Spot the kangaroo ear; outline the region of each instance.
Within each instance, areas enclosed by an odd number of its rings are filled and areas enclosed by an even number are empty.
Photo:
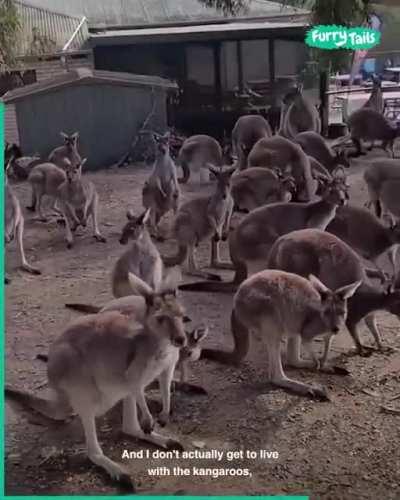
[[[207,163],[206,166],[210,172],[216,176],[217,178],[220,174],[220,169],[217,169],[213,164],[209,163]]]
[[[230,167],[226,168],[225,168],[222,173],[225,176],[223,177],[228,177],[232,176],[235,172],[237,170],[235,166]]]
[[[320,293],[322,300],[330,291],[330,289],[325,286],[315,275],[311,274],[310,274],[308,279],[316,290]]]
[[[131,220],[135,220],[135,218],[134,214],[132,210],[128,210],[126,214],[127,219],[131,221]]]
[[[196,343],[199,343],[203,341],[207,336],[209,332],[209,331],[208,327],[198,327],[193,331],[191,335],[193,339]]]
[[[153,298],[154,294],[154,290],[144,281],[134,274],[129,272],[128,277],[129,283],[132,290],[132,294],[138,294],[142,296],[146,299],[146,303]]]
[[[339,166],[333,170],[332,175],[333,178],[338,180],[345,181],[347,177],[345,171],[343,167]]]
[[[151,212],[151,208],[148,208],[144,214],[143,213],[142,223],[143,225],[148,223],[147,222],[149,221]]]
[[[87,158],[83,158],[80,163],[80,168],[81,170],[86,163],[87,161]]]
[[[356,282],[338,289],[334,292],[336,296],[338,296],[343,300],[345,300],[351,297],[352,297],[359,287],[361,285],[362,281],[361,280]]]
[[[274,167],[270,170],[272,170],[278,178],[279,179],[283,179],[283,174],[280,168],[276,167]]]

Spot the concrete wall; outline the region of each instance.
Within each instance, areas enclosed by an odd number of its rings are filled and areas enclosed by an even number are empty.
[[[100,168],[109,166],[117,161],[128,151],[133,138],[152,108],[151,89],[147,88],[104,84],[100,85],[78,85],[55,90],[45,94],[33,96],[16,103],[17,114],[19,126],[20,144],[25,154],[37,152],[43,156],[47,156],[53,148],[62,143],[59,132],[71,133],[78,130],[80,134],[79,149],[82,156],[88,158],[88,168]],[[167,127],[166,95],[164,91],[156,91],[156,115],[148,127],[163,130]]]

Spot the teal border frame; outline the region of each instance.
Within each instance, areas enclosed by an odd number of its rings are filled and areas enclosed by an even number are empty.
[[[83,496],[71,495],[49,496],[34,495],[26,496],[5,496],[5,404],[4,395],[5,373],[5,292],[4,285],[5,263],[4,255],[5,253],[3,236],[1,248],[1,283],[2,291],[0,301],[0,320],[2,336],[1,347],[0,351],[1,355],[0,383],[1,391],[0,418],[0,426],[2,430],[0,442],[0,476],[1,480],[0,498],[15,499],[27,498],[31,497],[46,500],[57,500],[61,498],[85,499],[90,498],[93,500],[107,498],[114,498],[124,500],[129,496],[133,496],[137,498],[150,498],[154,500],[161,500],[165,498],[178,498],[173,495],[159,496],[137,495],[127,495]],[[4,157],[3,153],[4,149],[4,117],[5,109],[4,105],[0,100],[0,183],[3,187],[0,197],[0,233],[4,236]],[[260,496],[256,497],[240,496],[202,496],[183,496],[181,497],[190,500],[198,500],[202,498],[209,500],[218,500],[222,499],[231,500],[242,500],[246,498],[252,499],[256,498],[264,500],[309,500],[309,496]]]
[[[5,409],[4,393],[5,375],[5,301],[4,278],[5,271],[4,248],[4,236],[2,236],[1,253],[1,285],[2,290],[0,300],[0,310],[1,346],[0,353],[1,357],[0,364],[0,375],[1,399],[0,406],[0,426],[1,430],[0,449],[0,455],[1,459],[0,470],[1,485],[0,494],[3,498],[5,495],[5,421],[4,417]],[[0,182],[2,187],[0,197],[0,234],[4,235],[4,148],[4,115],[5,109],[4,105],[0,100]]]

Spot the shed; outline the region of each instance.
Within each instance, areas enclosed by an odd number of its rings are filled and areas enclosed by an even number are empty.
[[[39,153],[43,158],[47,156],[53,148],[61,144],[60,131],[68,133],[79,131],[79,150],[82,156],[88,158],[88,166],[95,169],[111,165],[117,161],[128,151],[133,138],[154,108],[154,113],[148,126],[159,131],[164,131],[168,123],[168,94],[177,90],[176,84],[160,77],[94,70],[79,68],[54,78],[13,90],[6,93],[3,97],[4,102],[15,106],[21,148],[25,154]]]

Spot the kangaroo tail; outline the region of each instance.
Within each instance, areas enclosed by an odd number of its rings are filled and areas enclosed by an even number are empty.
[[[183,177],[179,178],[178,181],[181,184],[186,184],[188,181],[190,177],[190,169],[188,164],[186,160],[182,158],[180,163],[183,173]]]
[[[236,365],[240,363],[245,358],[248,353],[250,344],[248,330],[238,319],[234,309],[231,315],[231,327],[234,343],[233,351],[229,352],[215,349],[202,349],[200,359],[206,359],[219,362],[223,364]]]
[[[34,416],[43,418],[49,423],[48,421],[64,421],[73,415],[72,410],[68,404],[60,399],[50,400],[38,397],[26,392],[5,386],[5,399],[16,412],[26,418]]]
[[[163,257],[163,261],[165,266],[168,267],[173,267],[179,265],[180,265],[184,262],[186,258],[188,253],[188,249],[187,246],[179,245],[179,247],[177,255],[173,257]]]
[[[71,303],[67,303],[66,305],[65,303],[65,307],[69,309],[81,312],[88,314],[95,314],[101,311],[102,307],[92,305],[84,304]]]

